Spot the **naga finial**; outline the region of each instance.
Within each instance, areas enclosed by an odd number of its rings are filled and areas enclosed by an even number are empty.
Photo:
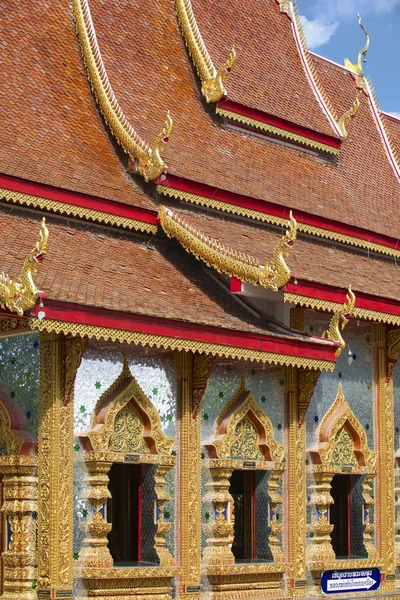
[[[331,319],[328,330],[324,331],[321,337],[340,342],[340,345],[337,349],[335,355],[337,359],[340,356],[346,344],[341,334],[340,330],[343,330],[349,321],[354,311],[356,298],[354,293],[352,290],[351,285],[349,285],[347,297],[347,302],[338,309],[334,314]]]
[[[275,249],[272,260],[263,267],[257,258],[235,250],[206,235],[194,228],[176,213],[164,206],[160,206],[158,213],[158,219],[163,230],[170,237],[175,237],[187,251],[210,267],[231,277],[236,277],[242,281],[246,281],[254,285],[258,285],[276,292],[289,281],[291,274],[284,258],[288,256],[291,248],[296,238],[297,224],[291,213],[288,228],[285,234],[278,243]]]
[[[109,80],[101,55],[89,7],[88,0],[72,0],[72,4],[75,21],[83,58],[90,83],[101,112],[112,133],[123,149],[135,163],[137,170],[144,178],[146,182],[153,180],[160,176],[167,168],[160,155],[168,140],[172,130],[172,120],[169,113],[162,133],[158,135],[152,147],[149,146],[145,140],[141,138],[128,120],[119,104]]]
[[[43,218],[41,226],[39,241],[25,259],[19,278],[11,279],[6,273],[0,273],[0,307],[5,308],[22,316],[24,312],[33,308],[39,295],[39,291],[34,283],[33,278],[37,273],[39,266],[42,262],[47,250],[49,232],[47,228],[45,218]]]
[[[368,33],[362,23],[360,14],[358,12],[358,23],[360,27],[363,31],[366,37],[366,43],[363,49],[359,52],[357,64],[353,64],[349,59],[345,59],[344,64],[346,67],[354,71],[358,76],[363,77],[364,75],[362,64],[362,56],[365,64],[366,58],[370,43],[370,38]]]
[[[185,42],[194,64],[202,83],[202,94],[205,98],[207,103],[216,103],[227,95],[224,85],[227,77],[232,70],[236,60],[236,52],[233,46],[228,59],[217,71],[214,65],[201,35],[192,7],[191,0],[176,0],[176,10],[179,22]]]
[[[347,139],[348,136],[347,127],[353,118],[355,117],[359,110],[360,106],[360,101],[358,95],[357,95],[356,99],[351,108],[342,115],[338,122],[339,127],[342,133],[343,139]]]

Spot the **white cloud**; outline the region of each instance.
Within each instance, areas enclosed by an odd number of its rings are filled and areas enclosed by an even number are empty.
[[[328,42],[331,37],[335,32],[339,24],[337,21],[333,23],[329,24],[324,23],[321,19],[317,18],[309,21],[305,16],[301,16],[302,26],[310,49],[317,48]]]
[[[400,5],[400,0],[318,0],[314,0],[311,4],[311,10],[312,14],[318,17],[323,18],[325,23],[332,22],[339,18],[357,17],[358,11],[363,16],[369,13],[378,12],[391,12],[395,7]]]

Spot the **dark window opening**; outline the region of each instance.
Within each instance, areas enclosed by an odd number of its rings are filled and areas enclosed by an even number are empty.
[[[331,485],[331,495],[334,501],[330,508],[330,522],[334,527],[331,536],[333,549],[337,558],[362,558],[367,557],[367,552],[364,545],[363,540],[364,527],[363,522],[364,502],[362,490],[362,477],[355,475],[335,475],[332,480]]]
[[[107,501],[107,521],[112,524],[112,529],[108,535],[109,542],[108,546],[115,566],[125,566],[140,562],[141,558],[140,530],[141,508],[141,466],[116,463],[111,466],[109,474],[109,489],[112,497]]]
[[[234,537],[232,547],[232,551],[236,560],[251,560],[255,558],[254,551],[255,547],[254,540],[254,535],[255,531],[254,524],[254,513],[255,481],[254,472],[248,471],[234,470],[230,479],[230,492],[234,501],[233,511],[234,525]]]

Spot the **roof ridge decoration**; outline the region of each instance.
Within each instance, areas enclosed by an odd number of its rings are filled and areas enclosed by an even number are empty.
[[[287,231],[275,247],[272,261],[262,266],[257,258],[235,250],[220,243],[216,239],[210,238],[188,224],[176,213],[164,206],[161,206],[158,213],[158,218],[163,229],[167,236],[176,238],[185,249],[210,267],[229,276],[234,276],[243,281],[276,291],[286,285],[292,275],[284,259],[289,256],[290,250],[296,239],[297,231],[297,223],[291,212]]]
[[[118,102],[109,81],[99,48],[90,10],[88,0],[72,0],[73,11],[82,54],[90,84],[102,114],[112,133],[127,154],[135,161],[138,172],[143,176],[146,182],[156,179],[167,169],[160,155],[169,139],[172,129],[172,120],[168,111],[163,130],[156,138],[151,147],[140,137],[127,119]]]
[[[348,135],[347,128],[351,121],[357,114],[360,108],[360,101],[357,93],[356,99],[351,108],[342,115],[339,120],[338,123],[342,133],[343,139],[347,139]]]
[[[201,91],[207,103],[215,103],[227,96],[227,94],[224,84],[234,65],[236,60],[236,52],[234,47],[232,47],[228,60],[217,70],[212,61],[202,37],[192,7],[191,0],[176,0],[175,4],[178,19],[184,40],[197,72],[202,84]]]
[[[366,60],[367,53],[370,45],[370,38],[368,33],[364,26],[363,26],[360,14],[358,12],[358,23],[360,27],[363,31],[366,37],[366,44],[358,54],[358,59],[356,64],[353,64],[350,60],[346,58],[344,62],[345,67],[351,70],[357,74],[359,78],[364,78],[364,74],[362,66],[362,57],[365,64]]]
[[[276,0],[279,5],[281,13],[286,13],[291,21],[293,34],[302,65],[312,90],[315,96],[330,124],[335,134],[341,138],[341,130],[338,124],[338,118],[335,110],[320,82],[315,68],[309,54],[306,39],[302,25],[299,11],[296,0]]]
[[[42,221],[39,240],[31,251],[26,257],[21,270],[20,276],[15,279],[11,279],[5,272],[0,273],[0,307],[5,308],[21,316],[27,311],[33,308],[40,293],[35,284],[33,278],[37,273],[40,265],[47,250],[49,232],[47,228],[45,218]]]
[[[329,326],[328,330],[324,331],[321,337],[340,342],[340,346],[335,353],[337,359],[341,354],[346,345],[340,331],[344,329],[354,312],[356,298],[354,293],[352,290],[351,285],[349,285],[347,297],[347,303],[340,305],[332,317]]]

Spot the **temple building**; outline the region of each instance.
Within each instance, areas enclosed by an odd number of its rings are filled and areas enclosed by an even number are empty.
[[[0,600],[74,599],[79,600],[201,600],[278,599],[399,596],[400,592],[400,365],[396,366],[400,350],[400,121],[381,110],[372,84],[363,71],[370,38],[362,23],[366,44],[359,52],[360,29],[354,24],[354,54],[340,66],[308,50],[297,7],[291,0],[146,0],[82,0],[39,2],[5,1],[1,8],[0,199]]]

